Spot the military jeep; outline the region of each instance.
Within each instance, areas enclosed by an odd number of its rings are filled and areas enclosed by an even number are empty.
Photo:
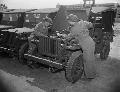
[[[64,7],[60,7],[60,8],[57,13],[55,17],[54,19],[53,17],[53,24],[50,31],[49,32],[51,33],[46,36],[34,36],[34,38],[30,41],[32,42],[34,46],[33,47],[32,52],[29,53],[29,43],[24,43],[26,44],[22,45],[19,51],[19,61],[28,65],[38,63],[48,66],[50,71],[53,72],[55,72],[61,70],[65,70],[65,75],[67,80],[70,82],[74,83],[80,79],[83,73],[83,61],[82,50],[80,46],[79,45],[76,40],[66,41],[64,37],[64,35],[66,35],[68,33],[67,30],[64,30],[68,27],[68,23],[66,19],[66,11]],[[60,27],[59,24],[61,22],[63,26]],[[56,30],[57,29],[59,30]]]
[[[25,17],[26,13],[25,12],[34,10],[33,9],[31,10],[27,9],[29,10],[21,9],[12,9],[14,10],[4,11],[1,13],[1,20],[0,24],[1,22],[0,29],[0,52],[10,53],[8,54],[12,56],[17,56],[18,58],[18,55],[19,47],[26,42],[28,37],[32,31],[35,31],[31,28],[29,28],[24,25],[25,21]]]
[[[95,53],[96,54],[100,54],[100,58],[104,60],[107,59],[108,56],[110,51],[110,42],[113,42],[113,37],[114,33],[113,28],[114,20],[116,13],[116,9],[108,7],[101,7],[103,6],[99,7],[96,6],[92,7],[90,12],[89,15],[88,20],[93,23],[94,28],[90,31],[90,35],[94,40],[96,44]]]

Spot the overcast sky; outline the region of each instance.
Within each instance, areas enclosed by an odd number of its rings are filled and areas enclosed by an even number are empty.
[[[4,3],[3,2],[9,7],[7,8],[55,8],[58,3],[62,5],[67,5],[76,4],[83,3],[83,0],[0,0],[0,3]],[[120,0],[95,0],[97,4],[98,3],[104,3],[119,2],[120,4]]]

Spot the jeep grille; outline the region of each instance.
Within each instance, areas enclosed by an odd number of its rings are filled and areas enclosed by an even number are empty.
[[[61,41],[59,39],[47,37],[42,36],[40,37],[39,38],[39,50],[38,48],[39,53],[50,56],[58,56],[59,53],[61,48]]]

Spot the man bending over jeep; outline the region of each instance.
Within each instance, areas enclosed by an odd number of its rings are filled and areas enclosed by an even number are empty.
[[[84,67],[85,73],[87,78],[92,78],[96,77],[96,65],[94,53],[95,49],[95,43],[91,37],[89,35],[89,28],[92,28],[92,26],[93,28],[92,23],[85,21],[81,20],[83,19],[78,19],[78,17],[76,15],[72,14],[71,14],[67,16],[68,23],[69,23],[71,27],[70,28],[69,30],[70,32],[66,38],[68,41],[73,38],[76,38],[74,39],[78,40],[79,44],[82,48],[83,52],[84,63]]]

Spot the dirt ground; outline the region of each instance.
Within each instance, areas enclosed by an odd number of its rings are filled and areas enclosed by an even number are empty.
[[[19,64],[19,62],[18,61],[11,58],[9,58],[6,56],[0,56],[0,69],[4,72],[6,72],[2,74],[8,76],[7,79],[12,80],[16,79],[17,83],[16,82],[14,82],[16,87],[17,85],[18,87],[19,88],[24,89],[24,86],[22,85],[28,85],[30,89],[26,91],[18,91],[20,92],[55,92],[55,90],[51,91],[51,89],[57,89],[58,92],[120,92],[120,89],[116,89],[119,88],[120,88],[120,34],[119,36],[117,32],[117,36],[115,38],[114,36],[114,41],[115,42],[111,43],[111,49],[109,57],[106,61],[101,61],[97,56],[96,59],[99,64],[97,71],[98,71],[98,77],[90,81],[86,80],[79,80],[77,83],[73,84],[69,83],[65,78],[64,71],[56,73],[53,73],[49,72],[47,68],[31,69],[26,66]],[[20,83],[17,82],[22,82]],[[33,90],[34,88],[34,91]]]

